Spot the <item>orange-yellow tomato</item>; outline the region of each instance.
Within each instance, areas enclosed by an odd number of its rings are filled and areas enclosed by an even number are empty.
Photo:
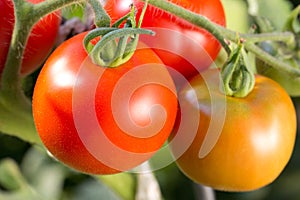
[[[173,135],[173,140],[176,136],[178,142],[171,142],[171,149],[175,157],[177,158],[176,163],[185,175],[194,181],[214,188],[218,190],[233,191],[248,191],[257,189],[267,185],[276,179],[286,166],[291,156],[294,146],[296,131],[296,113],[291,99],[282,87],[271,79],[261,76],[256,76],[256,83],[253,91],[246,98],[239,98],[224,96],[220,90],[219,84],[220,80],[218,70],[210,70],[190,80],[190,85],[182,89],[179,94],[179,100],[181,108],[181,113],[178,118],[176,127],[182,126],[182,123],[193,123],[189,118],[187,114],[192,112],[193,109],[199,112],[199,124],[197,121],[197,129],[195,133],[179,131]],[[196,135],[192,139],[189,146],[183,151],[185,143],[179,142],[178,138],[189,138],[192,134]],[[196,98],[191,98],[193,93]]]

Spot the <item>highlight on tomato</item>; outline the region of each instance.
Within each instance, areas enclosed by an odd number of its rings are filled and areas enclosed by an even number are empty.
[[[142,35],[140,39],[149,46],[153,47],[154,50],[166,65],[176,70],[179,73],[171,73],[178,88],[182,83],[176,74],[182,74],[187,80],[210,66],[217,56],[220,50],[221,46],[215,37],[205,30],[193,25],[186,21],[150,5],[148,5],[142,25],[144,27],[154,30],[156,34],[153,38],[153,36]],[[226,23],[224,10],[221,1],[217,0],[213,0],[209,1],[201,0],[196,1],[192,0],[170,0],[170,2],[196,13],[203,15],[219,25],[225,26]],[[145,3],[138,0],[108,0],[105,5],[105,9],[112,19],[112,22],[116,22],[115,21],[129,12],[131,3],[137,8],[137,20]],[[187,61],[186,57],[192,58],[194,60],[188,59]]]
[[[206,185],[218,190],[231,191],[248,191],[258,189],[269,184],[277,178],[284,169],[290,158],[294,147],[296,132],[296,115],[294,106],[289,96],[286,92],[279,84],[272,80],[257,74],[254,89],[245,98],[239,98],[226,96],[221,92],[219,84],[221,80],[219,71],[215,69],[210,69],[195,77],[179,92],[178,97],[180,104],[180,110],[175,125],[174,133],[170,140],[170,147],[173,154],[176,159],[176,163],[182,172],[194,182]],[[196,133],[180,131],[176,127],[192,125],[194,116],[189,115],[192,111],[198,113],[199,117],[199,121],[195,122],[198,127]],[[187,142],[186,138],[191,138]],[[172,138],[176,139],[174,142]]]
[[[40,20],[34,26],[28,39],[25,49],[24,55],[22,60],[21,75],[25,76],[31,73],[43,64],[44,61],[51,51],[55,44],[58,33],[59,28],[61,19],[59,11],[49,14]],[[2,73],[6,60],[10,44],[13,31],[15,18],[14,15],[14,6],[12,0],[0,0],[0,22],[1,26],[0,31],[0,74]],[[41,2],[44,0],[27,0],[28,2],[36,4]]]
[[[42,141],[51,154],[66,165],[82,172],[92,174],[111,174],[129,170],[137,166],[152,157],[155,153],[165,142],[171,133],[176,118],[177,106],[177,97],[174,83],[167,69],[155,52],[139,41],[138,47],[131,59],[125,63],[115,68],[103,67],[93,64],[83,45],[83,39],[87,33],[85,32],[66,41],[55,50],[47,60],[37,80],[33,96],[33,115],[37,130]]]

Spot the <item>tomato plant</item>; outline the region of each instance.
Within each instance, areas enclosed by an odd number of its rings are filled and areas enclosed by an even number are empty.
[[[32,72],[39,67],[48,55],[53,47],[55,43],[60,23],[60,16],[59,12],[55,12],[47,15],[38,22],[33,28],[27,43],[25,50],[24,56],[22,62],[21,74],[26,75]],[[0,3],[0,22],[1,26],[0,33],[0,75],[3,70],[10,45],[11,37],[13,31],[14,25],[14,8],[12,0],[2,0]],[[27,1],[36,4],[44,0],[29,0]]]
[[[45,64],[37,80],[33,97],[33,113],[37,130],[44,144],[53,155],[67,165],[83,172],[97,174],[108,174],[131,169],[151,157],[163,144],[172,130],[176,116],[177,100],[174,83],[162,62],[152,50],[141,43],[131,59],[117,68],[107,68],[98,66],[92,63],[83,46],[83,39],[86,33],[82,33],[66,41],[53,52]]]
[[[190,78],[210,66],[210,65],[217,56],[221,47],[217,40],[208,32],[186,21],[159,9],[149,5],[146,12],[142,25],[144,27],[152,28],[156,33],[155,37],[141,36],[141,40],[148,44],[159,56],[166,65],[174,69],[186,78]],[[225,25],[225,14],[221,2],[217,0],[208,1],[202,0],[195,1],[191,0],[171,0],[170,2],[174,3],[193,12],[198,13],[223,26]],[[128,13],[132,2],[137,8],[137,18],[139,18],[139,13],[141,13],[144,3],[137,0],[107,0],[105,7],[113,22]],[[176,83],[178,78],[178,77],[174,76]]]
[[[287,59],[286,55],[298,55],[295,44],[299,44],[298,23],[289,24],[294,30],[287,29],[261,33],[258,27],[250,26],[255,16],[276,17],[271,21],[280,22],[291,11],[287,0],[241,1],[242,9],[238,10],[235,6],[227,8],[229,14],[234,13],[235,17],[226,19],[234,30],[224,29],[225,19],[214,21],[215,17],[223,13],[217,10],[220,1],[150,0],[143,27],[157,33],[153,38],[150,32],[135,25],[133,8],[129,16],[125,30],[110,27],[111,21],[104,11],[101,3],[108,1],[48,0],[38,4],[30,4],[23,0],[13,0],[17,15],[15,30],[6,44],[10,46],[10,53],[3,58],[8,66],[2,76],[0,91],[0,154],[0,199],[8,199],[13,196],[20,199],[58,199],[66,197],[81,199],[98,198],[111,199],[105,183],[122,199],[148,198],[165,199],[198,199],[204,196],[213,196],[215,191],[216,198],[244,199],[274,199],[299,197],[299,190],[294,185],[298,180],[298,148],[294,151],[292,162],[285,168],[293,148],[294,134],[289,134],[295,130],[292,107],[280,102],[290,99],[268,79],[257,76],[258,83],[250,95],[255,77],[252,71],[255,67],[246,66],[238,54],[234,56],[228,55],[243,42],[245,50],[242,54],[253,53],[253,60],[258,59],[276,71],[276,75],[288,82],[287,86],[291,88],[296,102],[297,79],[300,74],[299,68],[262,48],[262,42],[276,42],[284,47],[288,47],[288,51],[275,49]],[[58,48],[46,63],[37,81],[32,104],[31,94],[36,74],[22,80],[29,73],[19,72],[26,42],[34,23],[48,14],[69,6],[73,7],[61,29],[67,32],[82,31],[92,23],[97,27],[84,42],[87,54],[82,45],[83,34],[71,39]],[[174,134],[170,139],[173,154],[178,160],[178,165],[190,179],[184,178],[175,165],[168,166],[174,159],[165,148],[160,149],[157,156],[133,171],[112,176],[88,176],[75,172],[75,177],[72,168],[84,173],[97,174],[110,174],[128,170],[147,160],[160,148],[172,129]],[[224,56],[216,61],[223,63],[227,53],[232,66],[224,65],[221,69],[225,94],[237,96],[228,97],[219,92],[219,79],[204,71],[214,59],[220,47],[217,39],[224,48]],[[128,11],[131,1],[137,4],[136,14],[139,19],[144,0],[109,0],[106,6],[107,12],[114,17],[113,22]],[[176,106],[176,98],[174,84],[161,62],[178,71],[170,76],[178,82],[178,78],[189,78],[201,72],[203,80],[197,77],[190,82],[193,88],[176,88],[180,93],[180,112]],[[286,171],[272,185],[256,192],[246,193],[225,193],[212,190],[246,191],[262,187],[276,178],[284,167]],[[117,65],[129,58],[138,36],[143,43],[139,43],[138,51],[129,62],[117,68],[103,68],[113,63]],[[35,145],[41,145],[40,137],[49,151],[61,163],[48,158],[44,151],[36,151]],[[104,37],[97,47],[85,42],[100,35]],[[68,23],[80,15],[83,29],[78,28],[77,23]],[[241,21],[230,23],[231,19],[242,18],[245,23],[240,30]],[[273,73],[272,70],[256,68],[258,73]],[[8,23],[5,19],[0,28],[1,32]],[[113,12],[124,6],[126,12]],[[145,177],[143,173],[131,174],[143,171],[150,172]],[[203,189],[201,183],[213,187]],[[177,124],[173,121],[178,111]],[[204,17],[189,11],[203,13]],[[185,131],[174,133],[180,127]],[[26,144],[24,148],[19,148],[20,143]],[[0,54],[5,49],[1,43]],[[260,90],[262,86],[269,85],[264,90]],[[201,184],[195,186],[191,180]],[[102,45],[109,40],[109,46]],[[8,157],[12,157],[17,163],[11,161]],[[44,187],[51,185],[51,191]],[[213,24],[209,19],[222,25]],[[70,169],[60,164],[65,163]],[[212,44],[212,48],[204,49]],[[90,61],[97,62],[97,66]],[[199,117],[200,122],[194,120]],[[150,188],[151,192],[144,192]]]
[[[204,73],[205,80],[200,75],[190,80],[190,85],[182,89],[178,95],[179,100],[182,112],[179,116],[175,127],[179,127],[178,123],[190,123],[191,116],[187,116],[186,111],[194,110],[198,111],[200,117],[198,127],[195,136],[187,150],[183,152],[177,150],[182,149],[182,142],[171,143],[171,148],[176,158],[179,157],[176,162],[180,169],[190,178],[196,182],[206,185],[219,190],[232,191],[247,191],[257,189],[271,183],[282,172],[290,158],[294,147],[296,131],[296,116],[293,104],[289,96],[281,86],[271,79],[257,75],[254,89],[249,95],[244,98],[240,98],[225,96],[219,90],[220,77],[218,71],[214,70],[210,70]],[[206,134],[210,128],[210,134],[219,134],[215,132],[221,131],[216,141],[205,140],[206,137],[212,137]],[[220,123],[225,122],[220,130],[211,123],[215,122]],[[203,145],[208,149],[207,144],[210,144],[211,150],[204,154]],[[182,136],[174,135],[177,137],[187,138],[190,133],[186,132]],[[213,115],[213,102],[218,109]],[[195,93],[197,99],[191,98],[191,93]],[[221,111],[224,106],[225,115],[222,115]],[[224,103],[222,99],[225,98]]]

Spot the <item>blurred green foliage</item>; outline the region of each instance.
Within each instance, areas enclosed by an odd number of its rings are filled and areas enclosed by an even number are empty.
[[[136,174],[124,173],[118,175],[97,177],[79,173],[66,167],[49,156],[41,146],[34,146],[19,139],[9,136],[0,133],[0,200],[110,200],[133,199],[134,197],[136,182]],[[284,199],[295,200],[300,199],[300,140],[298,136],[294,152],[290,161],[283,172],[275,182],[266,187],[256,191],[244,193],[232,193],[216,191],[214,193],[217,200],[266,200],[270,199],[275,200]],[[189,200],[200,199],[203,191],[195,184],[183,175],[179,170],[174,163],[154,173],[157,178],[161,188],[162,194],[165,200],[179,200],[184,199]],[[243,32],[247,32],[251,24],[251,17],[247,14],[248,8],[247,0],[222,0],[225,8],[227,20],[227,26],[233,30]],[[300,4],[300,0],[289,1],[283,0],[255,0],[261,5],[258,13],[270,18],[278,26],[282,25],[284,18],[293,6]],[[84,5],[76,5],[63,10],[63,15],[67,20],[75,16],[83,20],[85,20]],[[37,72],[27,79],[31,84],[26,88],[27,95],[31,97],[34,82]],[[293,99],[298,115],[298,128],[300,125],[300,98]]]

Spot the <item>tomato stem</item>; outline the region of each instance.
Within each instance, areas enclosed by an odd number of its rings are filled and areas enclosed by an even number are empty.
[[[201,27],[205,29],[209,32],[216,37],[216,38],[220,43],[228,54],[230,54],[231,50],[228,45],[219,29],[216,27],[215,23],[212,22],[207,18],[198,14],[194,13],[179,6],[173,3],[167,1],[161,0],[150,0],[147,2],[152,5],[172,14],[176,15],[178,17],[182,18],[187,21],[197,26]],[[141,0],[144,1],[146,0]]]
[[[14,0],[14,6],[23,9],[15,9],[14,16],[15,14],[15,22],[14,27],[15,31],[13,31],[12,36],[11,43],[10,47],[1,79],[1,89],[13,90],[18,88],[20,85],[20,77],[19,70],[21,63],[22,57],[24,50],[24,45],[27,41],[31,27],[34,23],[30,20],[28,21],[28,25],[21,22],[26,18],[27,13],[31,13],[32,7],[29,3],[21,0]]]
[[[14,90],[20,90],[20,78],[21,78],[19,73],[21,65],[22,57],[30,32],[34,24],[44,16],[58,9],[76,2],[82,2],[78,0],[50,0],[42,2],[38,4],[31,4],[26,1],[22,0],[14,0],[15,22],[10,47],[1,79],[1,89]]]
[[[35,21],[39,20],[42,16],[46,16],[46,15],[62,8],[68,6],[72,4],[86,2],[83,0],[48,0],[32,5],[34,10],[32,16],[35,20]]]
[[[292,78],[299,78],[300,76],[300,68],[295,68],[284,62],[283,61],[272,56],[260,48],[256,45],[252,43],[246,43],[245,46],[247,49],[248,50],[255,54],[255,56],[268,64],[273,67],[279,70],[280,71],[288,73],[291,77]]]
[[[247,34],[243,33],[239,33],[235,31],[233,31],[229,29],[216,24],[215,25],[217,29],[219,29],[220,32],[222,32],[223,36],[224,37],[228,39],[233,41],[236,40],[236,35],[239,35],[239,37],[244,39],[250,42],[255,43],[266,41],[280,41],[288,43],[294,43],[295,41],[294,35],[290,32],[263,33],[257,33],[255,34],[251,33]]]
[[[31,29],[36,22],[46,15],[58,9],[76,2],[82,2],[78,0],[50,0],[37,4],[33,4],[23,0],[13,0],[15,21],[10,46],[3,71],[1,75],[0,96],[0,116],[1,120],[0,127],[1,132],[21,138],[26,141],[33,143],[41,143],[37,133],[36,132],[31,109],[31,100],[27,98],[22,89],[22,85],[20,71],[23,54]]]
[[[110,27],[111,20],[109,16],[101,4],[99,0],[88,0],[88,2],[91,6],[95,14],[95,25],[98,27]]]

